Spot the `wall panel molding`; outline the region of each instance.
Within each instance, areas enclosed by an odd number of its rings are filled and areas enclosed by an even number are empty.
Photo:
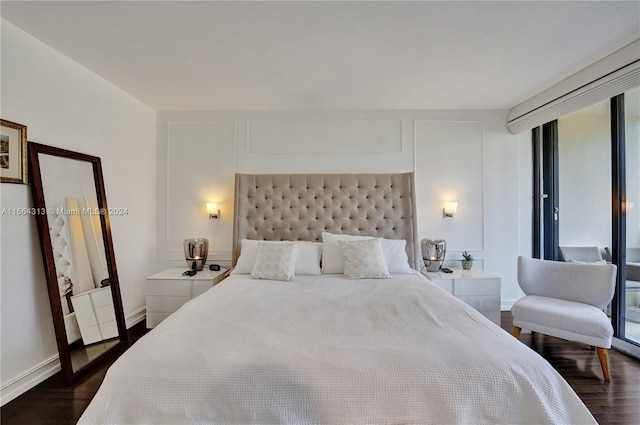
[[[402,120],[302,120],[280,121],[255,121],[247,121],[247,152],[251,154],[274,155],[325,154],[323,155],[346,154],[378,154],[403,153],[402,141],[403,139]]]
[[[166,244],[169,261],[174,250],[181,252],[183,240],[194,237],[204,237],[209,239],[210,246],[231,244],[231,235],[233,211],[233,187],[236,158],[236,121],[223,121],[171,121],[167,123],[166,198]],[[221,210],[221,218],[217,220],[209,219],[206,212],[205,202],[217,202]]]
[[[419,120],[414,121],[415,146],[416,200],[421,207],[418,211],[418,225],[419,239],[434,237],[439,237],[447,240],[447,251],[453,252],[470,251],[479,253],[484,251],[484,134],[482,121]],[[458,211],[453,218],[443,218],[442,207],[445,201],[458,201]]]

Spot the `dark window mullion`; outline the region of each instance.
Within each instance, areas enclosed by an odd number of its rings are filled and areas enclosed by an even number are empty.
[[[612,262],[618,265],[616,290],[612,303],[612,320],[614,328],[614,336],[621,337],[625,336],[625,301],[626,295],[625,291],[626,281],[626,213],[622,207],[626,200],[626,166],[625,139],[624,94],[611,98],[611,141],[612,173]]]
[[[532,181],[533,185],[532,190],[533,194],[532,203],[533,208],[532,227],[532,258],[541,258],[541,199],[542,195],[540,181],[541,183],[541,174],[540,159],[541,153],[540,149],[541,143],[541,131],[540,127],[532,128],[532,148],[533,168]]]
[[[558,127],[557,119],[543,125],[542,130],[542,139],[543,159],[542,163],[543,171],[543,194],[544,248],[544,259],[551,260],[560,260],[559,251],[559,170],[558,150]]]

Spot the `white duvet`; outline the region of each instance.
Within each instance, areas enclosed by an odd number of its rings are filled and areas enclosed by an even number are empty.
[[[569,385],[544,359],[470,307],[441,290],[420,275],[396,275],[386,280],[346,280],[339,275],[299,276],[292,282],[254,280],[245,275],[234,275],[188,303],[137,342],[110,368],[100,389],[78,423],[82,424],[179,424],[183,423],[254,424],[592,424],[596,422]]]

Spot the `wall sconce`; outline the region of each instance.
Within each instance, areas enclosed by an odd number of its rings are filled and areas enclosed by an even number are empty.
[[[220,211],[217,205],[217,203],[212,202],[208,202],[206,205],[208,214],[210,219],[216,219],[220,218]]]
[[[457,211],[457,202],[447,202],[444,204],[443,213],[443,217],[454,217],[454,216]]]

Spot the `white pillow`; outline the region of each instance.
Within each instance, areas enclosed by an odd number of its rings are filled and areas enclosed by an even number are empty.
[[[321,274],[320,265],[320,259],[322,252],[322,244],[318,242],[310,242],[300,241],[295,243],[299,245],[295,271],[295,275],[317,275]],[[241,242],[241,253],[233,270],[230,274],[248,274],[252,272],[256,261],[258,250],[259,243],[274,244],[286,244],[295,242],[284,241],[263,241],[243,239]]]
[[[389,279],[390,275],[385,262],[381,240],[379,239],[367,239],[365,240],[342,240],[338,241],[342,249],[344,258],[344,277],[351,279],[365,279],[369,278],[378,279]]]
[[[389,273],[396,274],[409,274],[413,272],[409,264],[408,257],[406,251],[406,240],[402,239],[397,240],[395,239],[381,239],[381,243],[385,260]]]
[[[292,281],[295,277],[295,270],[299,244],[295,243],[277,244],[271,244],[260,241],[255,263],[251,274],[251,278],[286,281]]]
[[[335,234],[323,232],[322,273],[329,274],[344,273],[344,258],[342,254],[342,250],[338,243],[341,240],[370,240],[376,238],[368,236],[356,236],[344,234]],[[407,240],[381,239],[382,248],[386,263],[389,273],[395,274],[412,273],[405,249]]]

